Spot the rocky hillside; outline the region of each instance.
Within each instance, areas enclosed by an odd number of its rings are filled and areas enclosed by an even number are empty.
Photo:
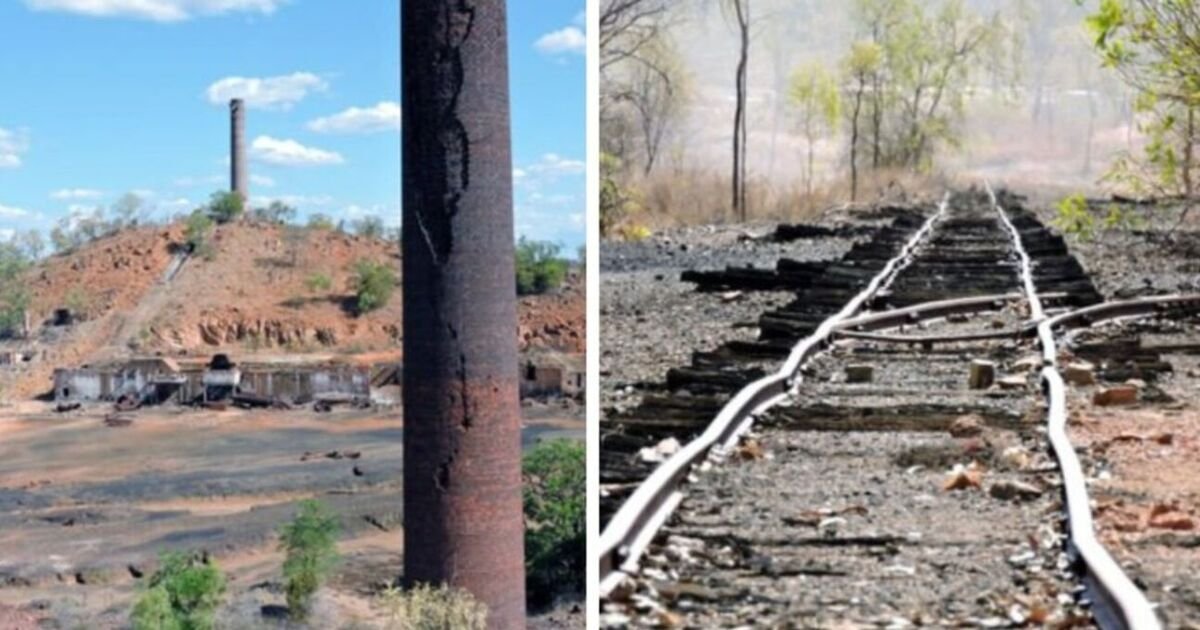
[[[48,368],[148,352],[205,354],[226,350],[240,355],[321,352],[358,353],[395,350],[401,342],[402,297],[399,285],[400,254],[396,243],[337,232],[249,222],[218,226],[209,239],[212,251],[190,256],[181,255],[182,225],[126,230],[66,254],[50,257],[26,273],[31,297],[30,315]],[[574,275],[569,285],[557,294],[524,298],[520,302],[520,323],[516,334],[522,349],[540,348],[571,352],[584,351],[584,293],[582,279]],[[361,315],[356,312],[353,286],[354,264],[365,259],[395,268],[398,287],[384,308]],[[69,308],[83,320],[73,327],[59,328],[50,325],[57,309]]]

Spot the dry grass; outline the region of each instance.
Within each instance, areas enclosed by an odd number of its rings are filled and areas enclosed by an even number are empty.
[[[665,169],[629,183],[634,192],[640,209],[626,219],[626,224],[640,226],[655,231],[675,227],[742,222],[731,210],[731,179],[728,174],[707,170]],[[774,184],[761,177],[749,180],[747,193],[749,204],[747,222],[802,222],[812,220],[828,209],[848,204],[850,200],[850,185],[848,179],[818,182],[810,196],[801,182],[795,181],[783,184]],[[881,170],[860,175],[858,202],[863,203],[913,201],[932,199],[944,188],[942,178],[897,170]]]

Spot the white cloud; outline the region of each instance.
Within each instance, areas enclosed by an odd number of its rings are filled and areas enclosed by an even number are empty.
[[[534,45],[537,50],[545,54],[557,55],[569,53],[585,55],[586,49],[586,36],[581,28],[574,26],[568,26],[561,29],[545,34],[536,41]]]
[[[276,186],[276,181],[272,178],[266,176],[255,174],[250,174],[250,180],[251,184],[262,187],[271,188]]]
[[[338,153],[305,146],[294,140],[273,138],[269,136],[258,136],[251,145],[250,152],[251,157],[269,164],[288,166],[334,165],[345,163],[344,158]]]
[[[314,74],[306,72],[297,72],[292,74],[265,78],[229,77],[218,80],[206,89],[207,99],[213,104],[226,105],[232,99],[241,97],[249,108],[272,110],[287,110],[305,98],[311,92],[322,92],[327,90],[329,86],[325,80]]]
[[[513,173],[513,177],[514,181],[520,181],[527,177],[528,173],[524,169],[518,168],[514,168]]]
[[[25,0],[26,6],[34,10],[68,12],[93,17],[119,17],[164,22],[180,22],[204,15],[216,15],[234,12],[256,12],[268,16],[284,4],[286,0]]]
[[[15,237],[16,233],[14,229],[7,228],[3,229],[0,229],[0,240],[7,241],[12,241]]]
[[[0,218],[22,218],[29,217],[32,213],[29,211],[22,208],[7,206],[0,204]]]
[[[553,176],[564,175],[574,175],[583,174],[587,168],[584,161],[564,158],[556,153],[547,153],[536,163],[525,167],[524,171],[532,174]]]
[[[61,189],[51,193],[51,198],[57,200],[72,200],[97,199],[104,196],[104,192],[99,190],[80,188],[74,189]]]
[[[397,131],[401,129],[401,105],[396,102],[380,102],[374,106],[366,108],[353,107],[332,116],[319,118],[308,123],[308,128],[313,131],[321,133],[335,133],[346,134]]]
[[[0,127],[0,169],[9,168],[16,168],[22,165],[21,154],[25,152],[28,148],[28,142],[24,134],[10,131]]]

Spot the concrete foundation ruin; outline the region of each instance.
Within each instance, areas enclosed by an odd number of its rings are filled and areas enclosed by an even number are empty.
[[[194,404],[229,400],[235,395],[253,396],[265,400],[277,400],[300,404],[321,399],[370,399],[373,372],[397,369],[392,365],[371,366],[331,363],[294,363],[250,362],[235,364],[224,355],[217,355],[210,361],[185,361],[161,357],[139,358],[69,369],[61,368],[54,372],[54,401],[60,403],[93,402],[114,402],[126,397],[142,404]]]

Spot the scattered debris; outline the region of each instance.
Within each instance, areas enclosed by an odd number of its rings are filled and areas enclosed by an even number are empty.
[[[1039,497],[1043,494],[1043,490],[1037,486],[1025,482],[1009,480],[999,480],[992,484],[989,490],[989,494],[994,498],[1002,500],[1013,500],[1022,501],[1035,499]]]
[[[981,435],[983,431],[984,423],[983,419],[977,415],[971,414],[958,417],[951,424],[948,431],[950,435],[956,438],[964,438],[975,437]]]
[[[1064,380],[1068,383],[1075,386],[1091,386],[1096,384],[1095,369],[1094,365],[1085,361],[1078,361],[1067,364],[1062,373]]]
[[[643,463],[654,464],[661,463],[680,450],[681,445],[678,439],[672,437],[663,440],[653,447],[644,447],[639,453],[639,458]]]
[[[1100,406],[1110,406],[1135,404],[1138,399],[1138,388],[1131,385],[1118,385],[1115,386],[1103,388],[1096,392],[1093,397],[1093,404]]]
[[[948,491],[967,489],[982,489],[983,470],[974,463],[970,465],[965,467],[960,465],[955,467],[950,476],[943,484],[943,490]]]
[[[757,440],[749,439],[740,445],[735,451],[735,455],[738,459],[746,461],[763,459],[765,456],[765,451],[761,445]]]
[[[998,380],[998,384],[1002,390],[1010,390],[1023,389],[1028,385],[1028,381],[1025,376],[1017,375],[1009,375]]]

